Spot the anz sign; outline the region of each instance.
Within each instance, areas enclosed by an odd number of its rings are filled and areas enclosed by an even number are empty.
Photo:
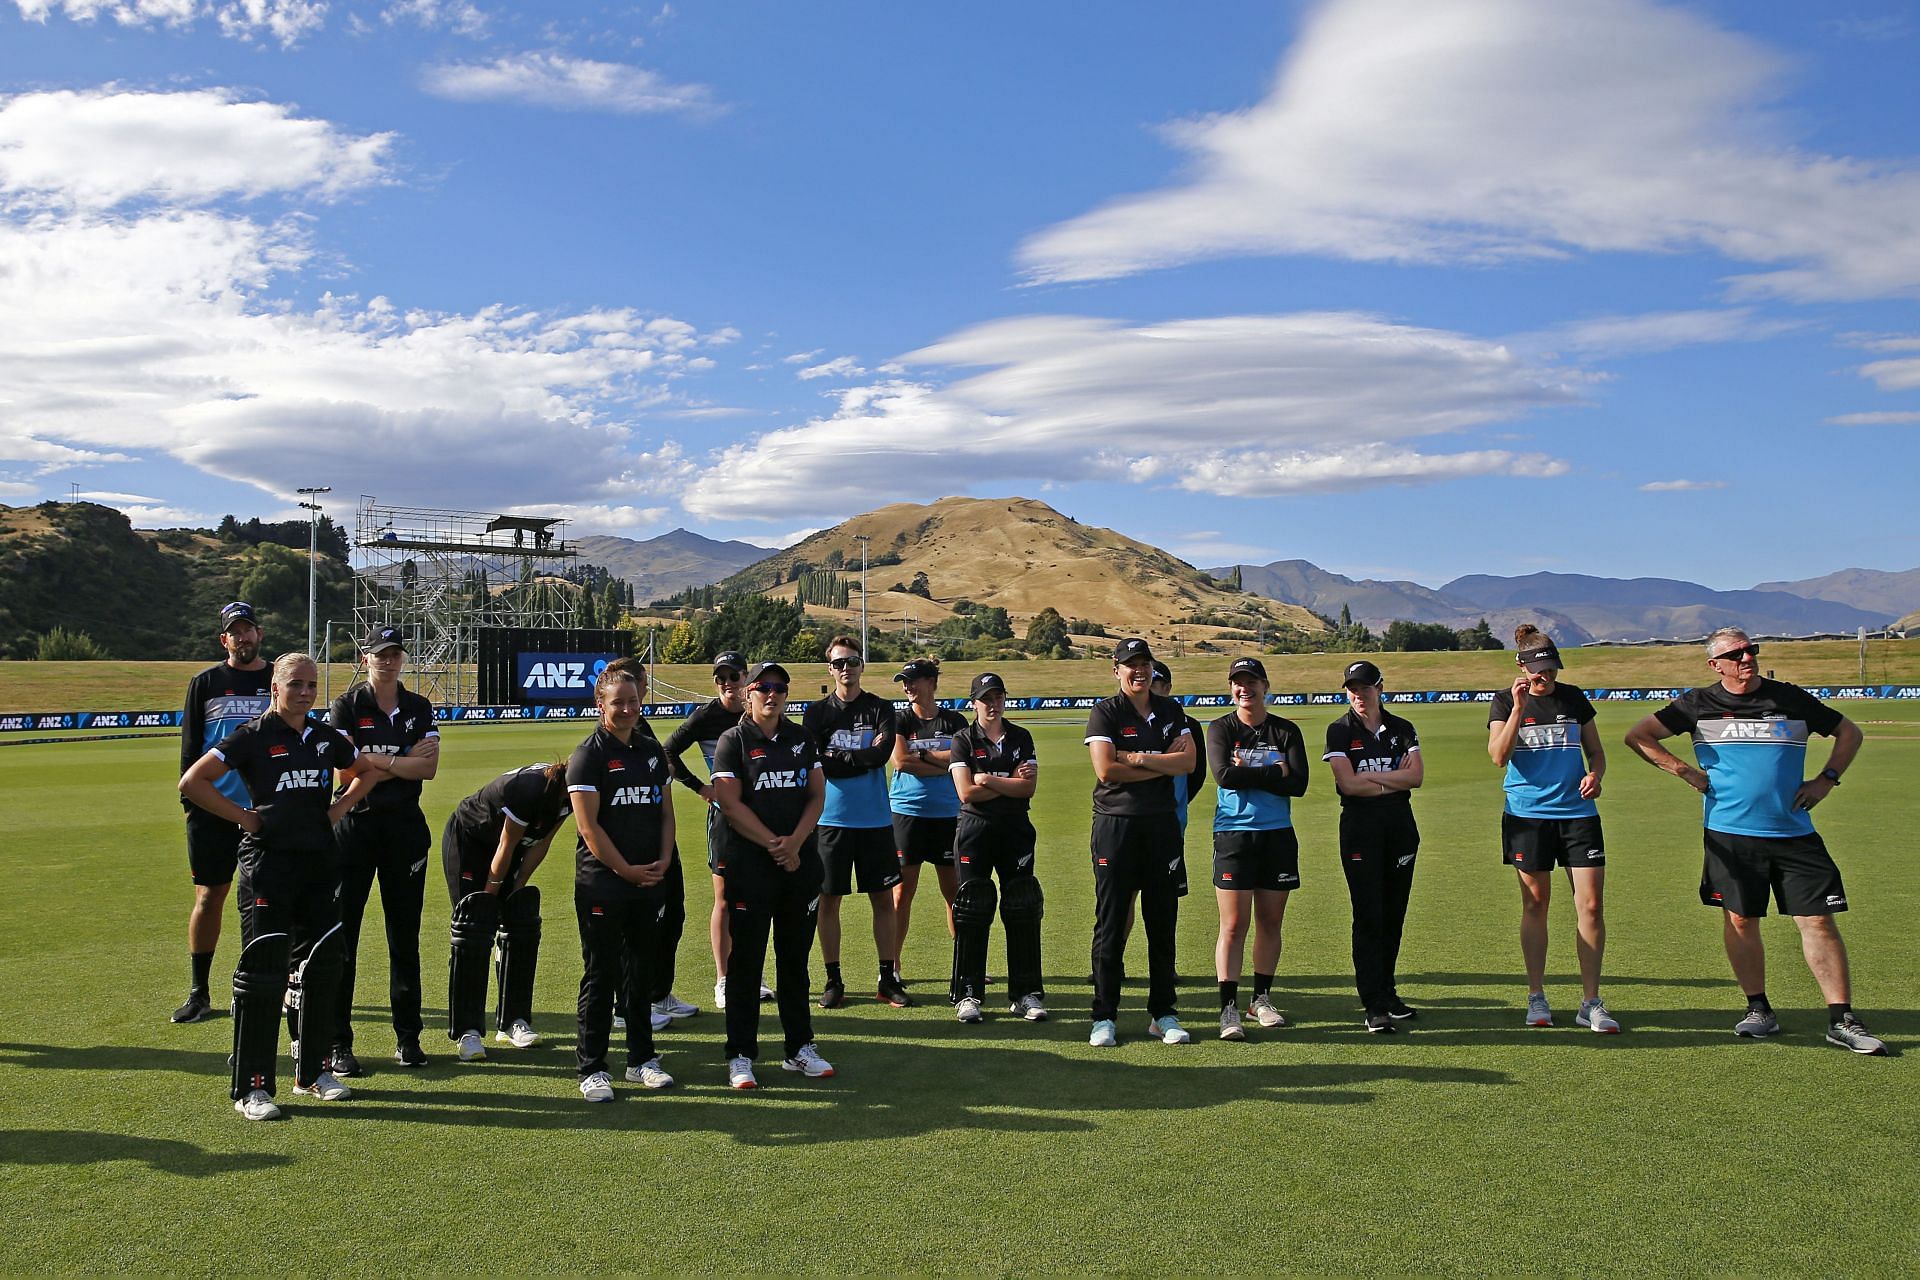
[[[593,702],[595,682],[601,671],[618,656],[612,653],[580,654],[540,652],[516,653],[516,683],[522,702],[535,704],[554,703],[589,703]]]

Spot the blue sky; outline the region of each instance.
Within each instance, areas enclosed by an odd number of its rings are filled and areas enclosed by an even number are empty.
[[[421,0],[0,0],[0,502],[93,494],[152,526],[290,512],[295,486],[327,483],[344,520],[355,499],[567,515],[574,531],[647,536],[678,526],[772,543],[890,501],[1023,494],[1209,564],[1301,557],[1343,573],[1441,582],[1464,572],[1686,576],[1718,587],[1920,561],[1910,519],[1920,431],[1920,17],[1905,3],[1335,0],[1315,5],[512,5]]]

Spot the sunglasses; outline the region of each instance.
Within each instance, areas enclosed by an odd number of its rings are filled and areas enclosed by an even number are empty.
[[[750,686],[751,691],[757,692],[767,695],[785,695],[789,690],[788,683],[772,682],[762,682]]]
[[[1743,647],[1728,650],[1713,656],[1712,661],[1725,661],[1738,662],[1749,659],[1757,658],[1760,652],[1760,645],[1756,643],[1750,643]]]
[[[835,670],[860,669],[864,664],[864,659],[857,657],[842,657],[828,660],[829,667]]]

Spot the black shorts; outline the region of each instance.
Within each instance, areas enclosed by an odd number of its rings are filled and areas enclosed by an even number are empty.
[[[1293,828],[1287,827],[1268,830],[1229,830],[1214,832],[1213,883],[1217,889],[1238,891],[1271,890],[1293,890],[1300,886],[1297,837]]]
[[[887,890],[901,881],[900,861],[890,828],[847,828],[822,826],[817,828],[817,841],[824,872],[823,893],[829,896],[845,896],[853,892],[856,873],[860,892],[871,893]]]
[[[1534,818],[1502,813],[1502,842],[1503,862],[1531,875],[1549,873],[1558,865],[1568,869],[1605,867],[1604,843],[1600,820],[1597,815],[1559,819]]]
[[[895,847],[902,865],[929,863],[946,866],[954,865],[954,845],[958,819],[954,817],[931,817],[894,813],[892,820],[892,828]]]
[[[991,877],[997,872],[1002,881],[1034,874],[1037,835],[1027,815],[1021,813],[997,819],[984,819],[964,814],[958,823],[954,847],[957,874],[962,882]]]
[[[1819,834],[1771,838],[1708,831],[1704,832],[1704,857],[1700,891],[1702,903],[1748,917],[1762,917],[1766,914],[1770,889],[1781,913],[1792,916],[1828,915],[1849,909],[1840,875]]]
[[[185,813],[187,848],[192,883],[201,886],[221,886],[230,884],[234,879],[243,829],[194,806]]]

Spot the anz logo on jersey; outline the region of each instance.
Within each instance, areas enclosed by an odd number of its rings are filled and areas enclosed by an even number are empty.
[[[754,781],[754,790],[758,791],[778,789],[791,789],[805,786],[807,781],[806,771],[786,770],[770,770],[760,774]]]
[[[609,806],[634,805],[657,805],[661,803],[661,788],[654,786],[622,786],[617,788],[609,802]]]
[[[329,785],[330,769],[291,769],[282,774],[275,786],[276,792],[304,789],[325,788]]]

